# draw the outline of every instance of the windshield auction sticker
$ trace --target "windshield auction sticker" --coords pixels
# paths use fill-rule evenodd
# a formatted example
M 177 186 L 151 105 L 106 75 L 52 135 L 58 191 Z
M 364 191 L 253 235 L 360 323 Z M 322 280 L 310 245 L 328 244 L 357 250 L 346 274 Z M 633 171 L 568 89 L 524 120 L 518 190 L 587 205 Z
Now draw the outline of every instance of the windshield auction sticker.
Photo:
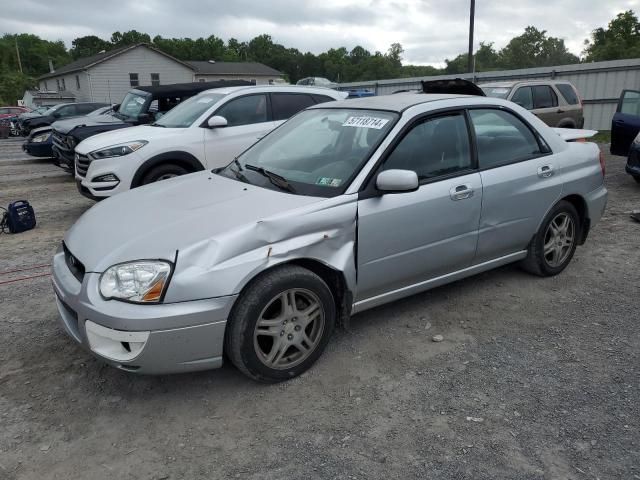
M 353 116 L 348 118 L 341 126 L 365 128 L 381 129 L 388 123 L 388 119 L 366 116 Z

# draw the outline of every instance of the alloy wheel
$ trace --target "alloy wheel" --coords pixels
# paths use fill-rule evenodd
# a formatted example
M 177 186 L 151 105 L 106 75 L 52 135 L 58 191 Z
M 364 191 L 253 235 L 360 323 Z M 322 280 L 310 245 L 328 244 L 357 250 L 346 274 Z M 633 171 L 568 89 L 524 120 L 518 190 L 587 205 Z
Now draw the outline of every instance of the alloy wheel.
M 575 223 L 570 215 L 564 212 L 561 212 L 553 218 L 549 224 L 545 233 L 544 244 L 544 257 L 547 264 L 551 267 L 556 268 L 563 264 L 570 255 L 576 238 L 576 232 Z
M 254 330 L 254 349 L 259 359 L 265 366 L 275 369 L 286 369 L 291 368 L 301 363 L 309 357 L 321 341 L 325 325 L 325 313 L 319 297 L 314 293 L 305 289 L 288 289 L 271 299 L 261 313 Z

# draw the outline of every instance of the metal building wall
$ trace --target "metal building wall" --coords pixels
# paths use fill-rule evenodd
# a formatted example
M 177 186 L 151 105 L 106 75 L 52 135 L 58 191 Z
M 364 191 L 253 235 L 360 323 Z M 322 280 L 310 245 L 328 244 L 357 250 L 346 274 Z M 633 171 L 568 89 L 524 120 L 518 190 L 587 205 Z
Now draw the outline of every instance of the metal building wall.
M 474 74 L 445 75 L 429 77 L 407 78 L 363 82 L 345 83 L 340 84 L 339 89 L 344 90 L 359 88 L 364 88 L 375 91 L 377 95 L 386 95 L 400 90 L 421 88 L 420 81 L 455 78 L 464 78 L 480 84 L 495 81 L 547 79 L 567 80 L 575 85 L 583 99 L 585 119 L 585 128 L 604 130 L 610 130 L 612 117 L 620 94 L 623 89 L 640 89 L 640 58 L 601 62 L 525 69 L 506 71 L 482 72 Z

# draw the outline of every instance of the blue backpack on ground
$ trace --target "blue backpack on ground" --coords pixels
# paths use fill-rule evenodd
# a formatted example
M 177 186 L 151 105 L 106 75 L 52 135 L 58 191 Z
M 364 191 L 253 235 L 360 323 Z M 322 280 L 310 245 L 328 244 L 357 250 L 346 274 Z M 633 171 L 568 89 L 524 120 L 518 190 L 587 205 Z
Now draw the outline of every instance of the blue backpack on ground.
M 35 213 L 31 205 L 25 200 L 21 200 L 10 203 L 6 209 L 1 207 L 4 212 L 0 221 L 0 232 L 3 233 L 18 233 L 33 229 L 36 225 L 36 220 Z

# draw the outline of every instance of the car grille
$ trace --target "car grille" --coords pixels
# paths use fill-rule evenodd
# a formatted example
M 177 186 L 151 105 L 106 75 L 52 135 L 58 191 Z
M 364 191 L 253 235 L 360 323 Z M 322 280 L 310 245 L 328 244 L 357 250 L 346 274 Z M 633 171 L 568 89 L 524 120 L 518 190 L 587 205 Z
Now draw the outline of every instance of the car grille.
M 82 177 L 86 177 L 86 175 L 92 159 L 85 155 L 76 154 L 75 160 L 76 172 L 78 176 Z
M 63 247 L 65 258 L 65 262 L 67 266 L 76 279 L 81 283 L 82 283 L 85 273 L 85 268 L 83 264 L 72 254 L 63 242 Z
M 65 136 L 61 134 L 54 130 L 52 136 L 52 140 L 54 145 L 58 148 L 65 151 L 69 149 Z

